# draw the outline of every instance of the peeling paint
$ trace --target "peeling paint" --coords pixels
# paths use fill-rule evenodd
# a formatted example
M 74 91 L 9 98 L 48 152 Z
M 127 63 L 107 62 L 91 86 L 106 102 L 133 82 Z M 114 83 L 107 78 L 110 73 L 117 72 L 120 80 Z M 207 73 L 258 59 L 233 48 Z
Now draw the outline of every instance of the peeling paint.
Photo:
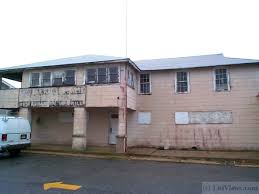
M 20 89 L 19 102 L 19 106 L 22 107 L 81 107 L 85 106 L 85 86 L 74 86 L 72 87 L 62 87 L 40 88 L 36 88 Z

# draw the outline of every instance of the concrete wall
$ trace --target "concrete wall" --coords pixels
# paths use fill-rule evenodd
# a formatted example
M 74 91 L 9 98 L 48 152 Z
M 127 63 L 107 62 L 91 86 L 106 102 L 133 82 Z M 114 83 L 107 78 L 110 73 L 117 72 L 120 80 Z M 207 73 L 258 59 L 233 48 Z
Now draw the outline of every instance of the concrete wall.
M 72 143 L 73 122 L 73 118 L 72 116 L 73 110 L 71 109 L 51 109 L 41 108 L 39 109 L 33 109 L 32 112 L 32 143 L 58 144 L 71 145 Z
M 58 144 L 70 145 L 72 144 L 73 124 L 73 109 L 63 108 L 53 109 L 43 108 L 37 109 L 32 109 L 32 143 Z M 87 139 L 87 145 L 98 146 L 108 146 L 108 138 L 110 125 L 109 120 L 109 112 L 116 112 L 116 110 L 110 109 L 103 109 L 96 108 L 88 110 L 88 118 L 86 135 Z
M 108 139 L 110 124 L 109 117 L 109 113 L 112 111 L 107 109 L 95 108 L 97 109 L 92 109 L 88 110 L 89 114 L 89 117 L 87 129 L 87 141 L 88 145 L 99 146 L 107 146 L 108 144 Z
M 156 71 L 152 72 L 152 95 L 137 95 L 137 111 L 128 113 L 128 146 L 138 146 L 142 145 L 149 146 L 169 146 L 175 148 L 187 148 L 196 147 L 202 149 L 259 149 L 259 100 L 256 96 L 258 92 L 258 78 L 259 66 L 252 65 L 240 66 L 229 66 L 231 90 L 230 92 L 214 92 L 213 88 L 213 68 L 202 68 L 190 69 L 190 93 L 186 94 L 176 94 L 174 88 L 175 71 L 171 70 L 165 71 Z M 220 111 L 232 112 L 233 119 L 232 123 L 216 124 L 197 124 L 175 125 L 175 112 L 195 112 L 197 111 L 205 112 L 209 111 L 213 112 Z M 151 112 L 151 124 L 147 125 L 141 125 L 137 123 L 139 111 Z

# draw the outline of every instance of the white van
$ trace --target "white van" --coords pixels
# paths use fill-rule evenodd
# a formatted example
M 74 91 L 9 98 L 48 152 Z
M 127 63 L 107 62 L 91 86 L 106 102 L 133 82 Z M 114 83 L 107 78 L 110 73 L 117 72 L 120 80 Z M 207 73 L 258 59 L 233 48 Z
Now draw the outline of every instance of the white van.
M 15 156 L 19 154 L 21 150 L 21 149 L 25 149 L 26 147 L 30 146 L 31 138 L 31 128 L 28 120 L 24 119 L 20 117 L 0 116 L 0 153 L 7 152 L 9 152 L 11 156 Z

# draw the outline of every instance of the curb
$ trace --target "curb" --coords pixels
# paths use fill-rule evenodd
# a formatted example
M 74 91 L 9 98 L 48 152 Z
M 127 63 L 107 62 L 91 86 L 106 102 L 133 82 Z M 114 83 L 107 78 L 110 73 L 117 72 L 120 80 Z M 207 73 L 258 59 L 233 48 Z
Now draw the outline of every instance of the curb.
M 25 153 L 40 154 L 55 155 L 62 156 L 83 157 L 88 158 L 107 159 L 128 160 L 145 161 L 164 162 L 189 164 L 193 164 L 214 165 L 218 165 L 227 166 L 224 162 L 212 161 L 203 160 L 187 159 L 172 158 L 156 157 L 146 156 L 126 155 L 117 154 L 111 155 L 113 154 L 107 155 L 102 154 L 80 153 L 64 152 L 56 151 L 28 150 L 24 150 L 21 152 Z M 230 166 L 240 167 L 259 168 L 259 165 L 247 164 L 234 164 Z

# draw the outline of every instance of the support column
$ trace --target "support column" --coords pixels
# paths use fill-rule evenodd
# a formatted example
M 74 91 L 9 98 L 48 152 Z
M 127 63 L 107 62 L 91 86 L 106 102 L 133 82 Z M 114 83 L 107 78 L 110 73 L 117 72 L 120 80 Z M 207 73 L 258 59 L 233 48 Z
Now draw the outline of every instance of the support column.
M 31 109 L 27 108 L 20 108 L 19 111 L 19 117 L 21 117 L 28 120 L 31 125 L 31 119 L 32 117 L 31 113 Z
M 127 150 L 127 80 L 127 65 L 125 64 L 126 65 L 122 68 L 121 73 L 120 95 L 119 108 L 118 112 L 119 112 L 118 131 L 116 146 L 116 152 L 119 153 L 125 153 Z
M 87 120 L 88 120 L 87 116 L 87 112 L 86 108 L 74 108 L 74 117 L 73 130 L 73 134 L 72 139 L 73 137 L 72 144 L 72 149 L 78 150 L 82 150 L 86 149 L 87 141 L 86 135 L 87 127 Z

